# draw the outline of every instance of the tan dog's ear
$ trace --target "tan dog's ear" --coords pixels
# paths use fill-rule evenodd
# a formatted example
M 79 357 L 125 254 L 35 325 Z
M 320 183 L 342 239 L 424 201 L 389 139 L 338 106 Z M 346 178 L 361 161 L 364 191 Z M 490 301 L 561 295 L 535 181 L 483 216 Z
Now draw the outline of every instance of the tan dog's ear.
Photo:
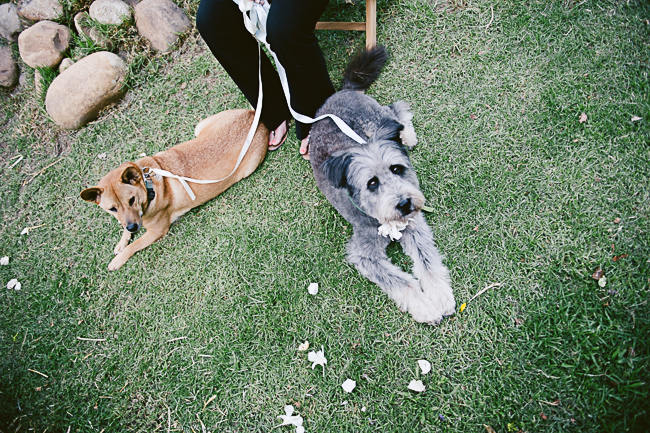
M 141 180 L 141 170 L 134 164 L 130 164 L 123 172 L 121 178 L 122 182 L 133 185 L 137 185 Z
M 103 191 L 103 189 L 98 187 L 91 187 L 93 188 L 88 188 L 83 190 L 80 194 L 81 198 L 85 200 L 85 201 L 94 202 L 98 204 L 99 204 L 101 198 L 101 194 Z

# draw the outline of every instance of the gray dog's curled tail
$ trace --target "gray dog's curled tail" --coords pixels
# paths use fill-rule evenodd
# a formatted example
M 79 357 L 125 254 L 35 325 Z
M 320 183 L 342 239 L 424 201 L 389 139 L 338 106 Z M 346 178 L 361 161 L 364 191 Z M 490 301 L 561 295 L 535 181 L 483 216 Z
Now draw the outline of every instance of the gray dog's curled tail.
M 343 89 L 352 90 L 359 90 L 364 91 L 369 88 L 372 83 L 377 79 L 388 58 L 388 54 L 386 50 L 383 46 L 376 46 L 370 49 L 366 49 L 354 56 L 348 65 L 344 73 Z

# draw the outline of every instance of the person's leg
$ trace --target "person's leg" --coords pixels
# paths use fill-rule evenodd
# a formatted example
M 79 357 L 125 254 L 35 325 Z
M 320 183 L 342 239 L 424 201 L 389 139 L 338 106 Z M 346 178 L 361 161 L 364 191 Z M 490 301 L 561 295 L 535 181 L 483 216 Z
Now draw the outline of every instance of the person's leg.
M 334 89 L 328 74 L 326 64 L 314 33 L 315 24 L 327 5 L 328 0 L 273 0 L 267 22 L 267 40 L 286 71 L 291 94 L 291 104 L 293 109 L 302 114 L 312 117 L 328 97 L 334 93 Z M 296 122 L 296 135 L 301 140 L 306 139 L 311 126 Z M 301 147 L 301 153 L 306 153 L 306 140 Z
M 257 43 L 253 37 L 244 27 L 242 15 L 237 6 L 232 0 L 201 0 L 197 13 L 196 20 L 197 29 L 214 55 L 244 94 L 252 106 L 256 106 L 258 94 L 258 50 Z M 271 136 L 271 142 L 281 140 L 287 127 L 285 120 L 291 118 L 278 76 L 267 56 L 262 53 L 262 86 L 264 94 L 261 121 L 272 131 L 278 130 L 275 137 Z

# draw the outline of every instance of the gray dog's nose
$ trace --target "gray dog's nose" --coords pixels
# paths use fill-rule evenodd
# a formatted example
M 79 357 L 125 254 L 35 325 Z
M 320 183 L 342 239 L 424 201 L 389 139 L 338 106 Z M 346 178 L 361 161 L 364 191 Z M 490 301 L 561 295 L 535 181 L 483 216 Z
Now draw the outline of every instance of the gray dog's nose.
M 407 199 L 403 199 L 398 203 L 397 208 L 401 213 L 404 217 L 413 211 L 411 200 L 410 198 L 405 198 Z
M 138 231 L 139 227 L 140 226 L 136 223 L 129 223 L 126 227 L 126 228 L 129 232 L 134 233 Z

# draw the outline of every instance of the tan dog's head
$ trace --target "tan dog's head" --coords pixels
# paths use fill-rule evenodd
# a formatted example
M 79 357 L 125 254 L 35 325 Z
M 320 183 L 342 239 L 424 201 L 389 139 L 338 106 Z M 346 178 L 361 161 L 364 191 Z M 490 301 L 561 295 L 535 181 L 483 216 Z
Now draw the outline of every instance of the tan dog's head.
M 80 193 L 82 199 L 90 202 L 94 202 L 107 212 L 115 217 L 125 229 L 132 233 L 137 232 L 142 225 L 142 217 L 147 205 L 147 194 L 141 170 L 134 162 L 127 162 L 110 172 L 101 179 L 98 186 L 85 189 Z

